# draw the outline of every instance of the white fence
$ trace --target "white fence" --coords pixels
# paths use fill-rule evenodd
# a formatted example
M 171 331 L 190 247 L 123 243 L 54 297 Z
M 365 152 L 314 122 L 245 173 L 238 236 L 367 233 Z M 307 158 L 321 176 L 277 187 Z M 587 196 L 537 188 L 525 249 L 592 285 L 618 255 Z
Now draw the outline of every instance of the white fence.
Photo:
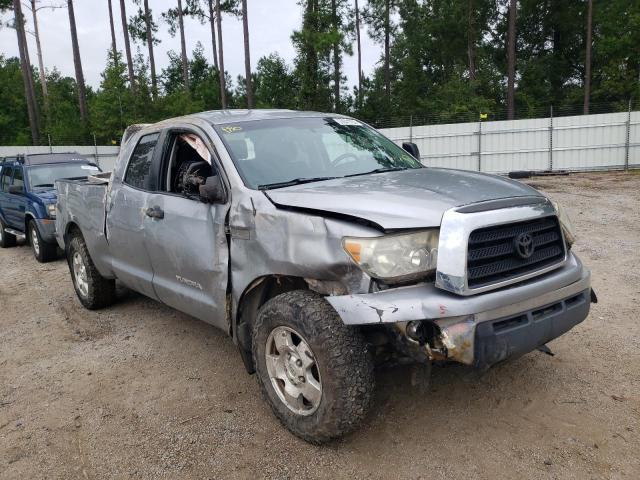
M 509 121 L 499 121 L 420 126 L 381 129 L 380 131 L 400 145 L 407 141 L 414 141 L 420 149 L 422 162 L 426 165 L 499 173 L 520 170 L 540 171 L 557 170 L 569 170 L 573 171 L 640 167 L 640 111 Z M 112 170 L 119 150 L 118 146 L 28 146 L 24 147 L 0 147 L 0 157 L 26 153 L 77 152 L 93 158 L 104 171 Z
M 422 162 L 426 165 L 499 173 L 520 170 L 540 171 L 555 170 L 569 170 L 573 171 L 640 167 L 640 111 L 629 112 L 520 120 L 465 123 L 380 129 L 380 131 L 398 144 L 409 141 L 415 142 L 420 149 Z

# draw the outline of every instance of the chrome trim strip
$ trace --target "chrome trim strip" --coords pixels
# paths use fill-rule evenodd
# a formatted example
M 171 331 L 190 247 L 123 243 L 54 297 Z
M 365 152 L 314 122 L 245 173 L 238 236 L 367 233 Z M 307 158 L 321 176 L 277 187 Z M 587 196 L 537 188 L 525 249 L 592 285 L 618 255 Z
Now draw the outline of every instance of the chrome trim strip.
M 472 295 L 500 288 L 529 279 L 562 267 L 567 262 L 567 254 L 566 243 L 561 229 L 565 251 L 563 259 L 556 264 L 527 273 L 523 275 L 477 288 L 469 288 L 468 284 L 467 265 L 468 241 L 470 234 L 476 229 L 507 224 L 557 215 L 554 207 L 548 199 L 542 197 L 540 203 L 531 205 L 525 205 L 495 210 L 470 213 L 461 213 L 457 207 L 446 211 L 443 216 L 440 231 L 436 277 L 435 285 L 439 288 L 464 296 Z

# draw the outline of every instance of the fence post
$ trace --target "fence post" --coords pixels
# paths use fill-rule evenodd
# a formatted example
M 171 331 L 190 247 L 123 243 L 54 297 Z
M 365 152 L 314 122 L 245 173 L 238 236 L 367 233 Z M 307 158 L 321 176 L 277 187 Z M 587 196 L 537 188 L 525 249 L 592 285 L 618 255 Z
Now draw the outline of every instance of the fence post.
M 50 134 L 47 134 L 48 139 L 48 143 L 50 151 L 50 153 L 53 153 L 52 148 L 51 138 Z
M 409 125 L 410 131 L 410 142 L 413 142 L 412 127 L 413 122 L 412 121 L 412 115 L 410 115 L 410 127 Z
M 482 138 L 482 120 L 480 117 L 478 125 L 478 154 L 477 152 L 478 160 L 478 171 L 481 172 L 482 170 L 481 156 Z
M 100 167 L 100 163 L 98 154 L 98 150 L 96 137 L 95 133 L 93 133 L 94 149 L 94 154 L 97 166 Z
M 624 167 L 625 171 L 628 170 L 629 166 L 630 142 L 630 138 L 631 116 L 631 98 L 628 103 L 628 112 L 626 124 L 626 130 L 625 153 L 625 162 Z
M 549 170 L 553 172 L 553 107 L 551 104 L 550 109 L 550 120 L 548 130 L 549 128 Z

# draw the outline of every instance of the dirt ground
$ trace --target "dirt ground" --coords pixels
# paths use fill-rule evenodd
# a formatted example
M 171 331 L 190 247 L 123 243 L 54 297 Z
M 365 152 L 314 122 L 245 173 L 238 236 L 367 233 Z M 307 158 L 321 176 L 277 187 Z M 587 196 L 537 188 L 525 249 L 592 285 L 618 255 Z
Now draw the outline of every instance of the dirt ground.
M 593 272 L 593 284 L 600 300 L 584 323 L 550 344 L 554 357 L 535 352 L 481 374 L 459 366 L 436 367 L 427 396 L 412 388 L 407 369 L 397 368 L 378 371 L 375 407 L 362 428 L 351 436 L 323 447 L 309 446 L 282 428 L 260 396 L 256 379 L 246 374 L 232 341 L 214 328 L 124 289 L 116 306 L 100 312 L 84 311 L 75 296 L 64 260 L 44 265 L 37 264 L 26 246 L 0 251 L 0 479 L 202 478 L 300 478 L 433 479 L 558 478 L 595 479 L 640 478 L 640 178 L 639 172 L 537 178 L 529 182 L 566 206 L 580 236 L 574 248 Z

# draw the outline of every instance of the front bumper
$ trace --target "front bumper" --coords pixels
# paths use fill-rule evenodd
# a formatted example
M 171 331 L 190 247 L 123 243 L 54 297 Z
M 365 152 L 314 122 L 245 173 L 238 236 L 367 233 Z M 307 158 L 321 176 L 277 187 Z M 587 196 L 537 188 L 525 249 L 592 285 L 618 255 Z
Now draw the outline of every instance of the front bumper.
M 347 325 L 395 324 L 402 332 L 409 321 L 427 321 L 436 326 L 439 351 L 432 350 L 430 345 L 420 345 L 416 342 L 410 347 L 425 349 L 431 358 L 453 360 L 464 364 L 485 367 L 509 357 L 526 353 L 562 334 L 587 317 L 589 311 L 590 273 L 575 255 L 570 253 L 564 266 L 554 271 L 512 287 L 472 296 L 460 296 L 441 290 L 430 284 L 418 285 L 359 295 L 333 296 L 326 298 Z M 578 299 L 581 294 L 584 302 Z
M 55 224 L 55 220 L 49 219 L 35 219 L 36 224 L 42 240 L 48 243 L 56 243 L 57 241 L 55 234 L 56 230 Z

